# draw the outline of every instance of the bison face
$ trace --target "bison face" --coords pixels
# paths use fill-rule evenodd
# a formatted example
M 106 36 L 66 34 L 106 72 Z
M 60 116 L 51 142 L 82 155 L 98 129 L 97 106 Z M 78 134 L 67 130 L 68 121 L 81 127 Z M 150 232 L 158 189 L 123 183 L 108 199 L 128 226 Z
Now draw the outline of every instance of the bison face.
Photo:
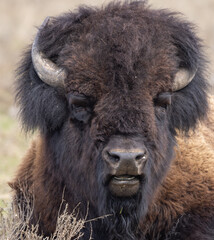
M 174 135 L 170 132 L 168 115 L 171 110 L 170 99 L 172 94 L 160 94 L 154 98 L 148 94 L 147 89 L 137 88 L 130 89 L 124 94 L 118 86 L 114 88 L 110 87 L 100 96 L 78 93 L 76 88 L 67 94 L 69 106 L 69 118 L 62 128 L 61 140 L 66 139 L 61 145 L 57 144 L 59 152 L 65 153 L 60 162 L 60 168 L 67 177 L 69 182 L 69 188 L 74 189 L 73 184 L 78 185 L 81 178 L 81 189 L 78 189 L 79 197 L 86 196 L 98 207 L 95 216 L 101 216 L 109 214 L 113 214 L 118 221 L 117 226 L 123 223 L 123 217 L 129 226 L 129 222 L 136 226 L 139 219 L 146 215 L 149 204 L 152 200 L 168 169 L 173 155 L 173 147 L 175 143 Z M 112 227 L 111 221 L 105 220 L 107 226 Z M 68 141 L 70 143 L 68 148 L 65 152 L 64 148 Z
M 42 136 L 45 140 L 45 154 L 50 157 L 49 163 L 56 171 L 61 189 L 66 186 L 65 198 L 71 204 L 90 201 L 94 216 L 98 216 L 112 213 L 123 223 L 130 224 L 131 229 L 135 224 L 127 219 L 138 219 L 146 214 L 148 206 L 152 200 L 168 169 L 173 158 L 173 150 L 177 130 L 188 132 L 207 111 L 206 88 L 205 80 L 203 75 L 204 61 L 200 43 L 194 33 L 190 24 L 182 21 L 174 14 L 163 11 L 153 11 L 145 7 L 143 3 L 137 2 L 122 6 L 118 3 L 110 5 L 105 9 L 97 10 L 81 8 L 79 13 L 70 13 L 45 22 L 39 31 L 32 47 L 32 51 L 25 59 L 20 70 L 17 98 L 21 106 L 22 119 L 26 128 L 31 129 L 39 128 Z M 127 235 L 129 240 L 133 238 Z
M 116 216 L 120 213 L 123 207 L 123 216 L 129 216 L 133 215 L 135 220 L 146 214 L 149 203 L 167 171 L 172 159 L 174 142 L 174 137 L 169 128 L 169 122 L 168 115 L 170 111 L 170 102 L 171 94 L 160 94 L 154 98 L 148 94 L 147 89 L 137 88 L 130 89 L 125 94 L 116 85 L 114 89 L 110 85 L 109 89 L 105 88 L 105 92 L 100 96 L 84 94 L 82 89 L 80 94 L 76 89 L 72 89 L 67 95 L 69 106 L 69 116 L 68 121 L 63 127 L 62 138 L 66 139 L 63 143 L 61 147 L 57 144 L 59 152 L 64 152 L 64 155 L 60 162 L 60 167 L 66 175 L 71 177 L 69 181 L 78 185 L 79 179 L 83 180 L 82 186 L 79 192 L 83 191 L 81 195 L 87 195 L 91 202 L 96 202 L 98 212 L 96 216 L 104 215 L 112 213 Z M 68 150 L 63 149 L 67 142 L 70 142 Z M 94 189 L 88 192 L 87 188 Z M 77 86 L 80 90 L 82 85 Z M 73 143 L 79 142 L 77 145 Z M 64 159 L 67 159 L 66 164 Z
M 110 138 L 104 149 L 102 151 L 102 159 L 105 163 L 106 170 L 105 177 L 102 182 L 106 185 L 108 184 L 110 192 L 115 196 L 124 197 L 132 196 L 138 192 L 140 187 L 140 181 L 142 177 L 143 173 L 143 168 L 145 164 L 148 157 L 148 152 L 146 148 L 143 143 L 143 139 L 139 137 L 132 137 L 121 135 L 114 135 L 110 137 Z M 78 121 L 85 124 L 89 121 L 93 112 L 92 107 L 93 105 L 91 100 L 82 95 L 73 94 L 69 94 L 69 100 L 71 112 L 70 119 L 74 122 Z

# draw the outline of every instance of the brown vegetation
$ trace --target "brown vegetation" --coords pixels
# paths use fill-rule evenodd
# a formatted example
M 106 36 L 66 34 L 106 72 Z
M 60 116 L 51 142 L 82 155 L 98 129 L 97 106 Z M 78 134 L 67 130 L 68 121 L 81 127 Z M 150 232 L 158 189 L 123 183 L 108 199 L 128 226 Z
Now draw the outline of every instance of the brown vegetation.
M 13 204 L 7 208 L 0 208 L 0 240 L 18 240 L 16 239 L 25 240 L 63 240 L 72 239 L 76 240 L 80 239 L 84 234 L 80 232 L 84 226 L 86 219 L 78 219 L 78 206 L 72 213 L 68 213 L 68 207 L 66 204 L 65 208 L 59 216 L 58 215 L 56 229 L 51 237 L 45 237 L 38 233 L 38 225 L 29 225 L 33 209 L 29 201 L 27 207 L 27 211 L 24 215 L 22 211 L 18 211 L 23 208 L 19 203 L 19 210 Z

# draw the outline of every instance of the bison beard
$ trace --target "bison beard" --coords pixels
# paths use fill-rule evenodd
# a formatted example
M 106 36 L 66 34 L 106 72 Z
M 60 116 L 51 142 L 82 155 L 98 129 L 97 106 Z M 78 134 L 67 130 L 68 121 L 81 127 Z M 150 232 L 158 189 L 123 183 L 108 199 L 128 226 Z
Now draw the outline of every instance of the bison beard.
M 204 126 L 198 124 L 199 120 L 204 120 L 208 112 L 207 81 L 205 75 L 206 65 L 200 41 L 195 34 L 193 25 L 180 19 L 178 15 L 164 10 L 152 10 L 142 1 L 122 2 L 112 3 L 100 9 L 82 7 L 77 12 L 64 14 L 56 18 L 47 19 L 40 28 L 32 46 L 22 61 L 17 80 L 17 101 L 19 105 L 23 126 L 28 131 L 39 130 L 40 135 L 27 154 L 11 186 L 15 192 L 15 203 L 24 202 L 19 183 L 27 185 L 27 192 L 34 194 L 34 210 L 31 223 L 39 223 L 39 231 L 49 237 L 55 231 L 56 219 L 63 196 L 69 207 L 70 212 L 81 202 L 79 216 L 83 218 L 87 215 L 87 207 L 89 203 L 88 219 L 104 217 L 93 222 L 93 239 L 98 240 L 151 240 L 174 239 L 179 235 L 181 240 L 188 240 L 197 236 L 197 240 L 212 239 L 214 235 L 212 226 L 214 205 L 213 152 L 213 116 L 211 112 Z M 88 239 L 90 228 L 88 222 L 83 230 L 85 234 L 83 239 Z M 185 142 L 184 135 L 191 136 Z M 180 220 L 175 230 L 173 226 Z M 204 145 L 198 144 L 203 139 Z M 191 129 L 196 129 L 194 135 Z M 191 232 L 187 231 L 189 225 Z
M 138 228 L 139 218 L 140 220 L 143 205 L 141 204 L 142 202 L 142 198 L 140 193 L 136 196 L 132 198 L 134 199 L 118 199 L 114 197 L 110 196 L 106 200 L 102 199 L 103 202 L 98 206 L 102 213 L 105 208 L 105 212 L 108 212 L 112 214 L 113 215 L 108 217 L 103 220 L 103 223 L 105 227 L 101 228 L 101 232 L 106 232 L 107 236 L 108 234 L 108 239 L 112 240 L 114 239 L 123 240 L 121 239 L 128 240 L 135 240 L 137 232 L 139 231 Z

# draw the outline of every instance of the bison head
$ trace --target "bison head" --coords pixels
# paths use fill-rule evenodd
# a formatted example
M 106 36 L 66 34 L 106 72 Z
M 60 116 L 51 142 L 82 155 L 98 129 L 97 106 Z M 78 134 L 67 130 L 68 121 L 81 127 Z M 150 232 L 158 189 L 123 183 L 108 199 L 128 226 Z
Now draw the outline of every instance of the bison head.
M 117 239 L 133 239 L 133 229 L 137 229 L 138 220 L 146 215 L 149 204 L 152 200 L 166 173 L 173 158 L 173 150 L 177 130 L 187 133 L 190 128 L 194 128 L 198 120 L 205 115 L 207 108 L 205 79 L 203 73 L 205 63 L 202 53 L 199 39 L 195 36 L 193 26 L 179 18 L 177 14 L 164 11 L 154 11 L 148 8 L 141 2 L 133 2 L 129 4 L 111 4 L 101 9 L 81 8 L 75 13 L 68 13 L 56 18 L 46 20 L 39 30 L 31 49 L 27 54 L 19 71 L 17 98 L 21 108 L 21 114 L 24 125 L 27 130 L 39 129 L 44 140 L 45 161 L 50 165 L 43 170 L 56 172 L 50 175 L 60 192 L 65 185 L 65 198 L 71 206 L 75 206 L 78 202 L 90 203 L 89 209 L 90 217 L 113 214 L 110 218 L 104 219 L 105 231 L 113 232 Z

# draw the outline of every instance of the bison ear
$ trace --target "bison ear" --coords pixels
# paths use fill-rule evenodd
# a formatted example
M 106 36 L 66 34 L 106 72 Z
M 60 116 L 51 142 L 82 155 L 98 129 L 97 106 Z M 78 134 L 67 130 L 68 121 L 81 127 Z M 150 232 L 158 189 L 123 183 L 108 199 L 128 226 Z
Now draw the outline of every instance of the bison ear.
M 191 80 L 187 85 L 173 92 L 172 99 L 170 119 L 171 128 L 174 133 L 176 128 L 187 133 L 190 128 L 194 128 L 199 120 L 203 119 L 207 112 L 208 107 L 207 98 L 207 81 L 205 76 L 206 68 L 206 61 L 203 54 L 203 51 L 200 39 L 197 37 L 194 31 L 194 27 L 189 23 L 173 19 L 169 24 L 171 24 L 170 28 L 171 28 L 170 32 L 172 33 L 171 40 L 177 50 L 177 58 L 179 62 L 179 68 L 178 72 L 184 71 L 188 72 Z
M 51 87 L 43 82 L 38 76 L 33 66 L 31 55 L 31 50 L 29 50 L 21 62 L 21 66 L 18 70 L 18 77 L 16 83 L 16 101 L 19 106 L 20 110 L 20 115 L 22 122 L 23 128 L 27 131 L 33 131 L 38 129 L 42 132 L 49 132 L 55 130 L 61 126 L 65 120 L 68 112 L 67 110 L 67 101 L 62 90 Z

